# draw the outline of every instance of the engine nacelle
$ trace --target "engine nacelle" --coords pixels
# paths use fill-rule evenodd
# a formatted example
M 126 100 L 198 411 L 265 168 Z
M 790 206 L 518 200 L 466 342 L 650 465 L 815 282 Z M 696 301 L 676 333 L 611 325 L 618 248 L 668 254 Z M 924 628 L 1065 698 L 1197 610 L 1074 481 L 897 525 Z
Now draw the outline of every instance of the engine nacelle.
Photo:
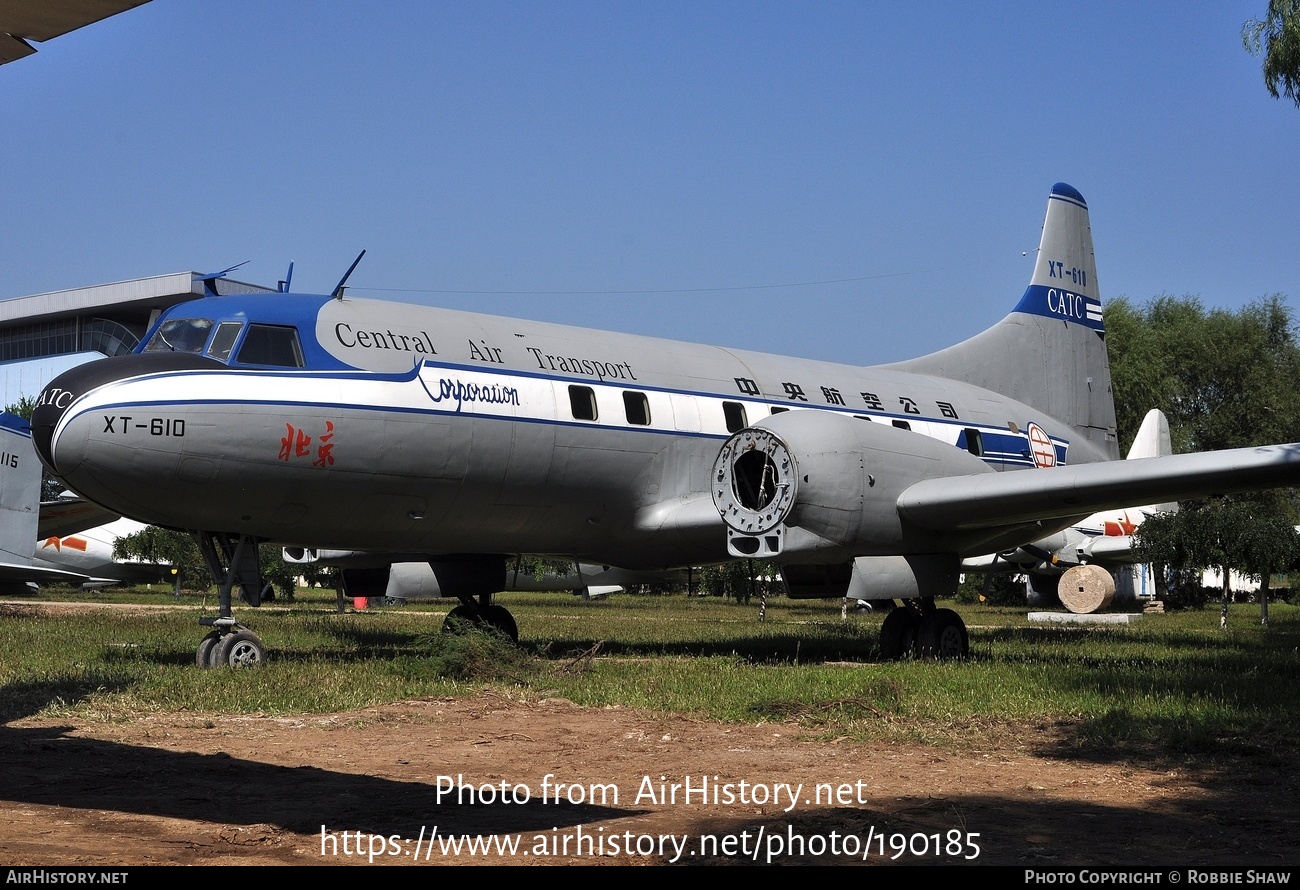
M 821 540 L 816 547 L 838 550 L 848 557 L 957 549 L 956 543 L 931 533 L 905 527 L 896 507 L 900 493 L 925 478 L 993 472 L 982 460 L 954 445 L 891 425 L 818 409 L 779 413 L 733 435 L 723 446 L 713 468 L 713 502 L 731 532 L 732 553 L 743 556 L 776 556 L 791 549 L 779 547 L 783 525 L 801 528 Z M 746 539 L 758 543 L 748 553 Z

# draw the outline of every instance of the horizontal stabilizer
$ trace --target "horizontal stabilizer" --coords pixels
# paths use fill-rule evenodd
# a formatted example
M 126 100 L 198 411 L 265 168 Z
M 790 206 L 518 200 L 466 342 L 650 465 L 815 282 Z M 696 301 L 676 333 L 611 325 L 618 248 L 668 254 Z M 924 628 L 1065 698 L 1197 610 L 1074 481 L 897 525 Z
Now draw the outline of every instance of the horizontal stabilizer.
M 1139 503 L 1155 503 L 1300 484 L 1300 443 L 1060 467 L 1048 470 L 927 479 L 910 486 L 897 499 L 898 512 L 907 520 L 928 529 L 975 529 L 1078 516 Z
M 36 539 L 43 540 L 52 537 L 61 538 L 116 521 L 121 518 L 119 514 L 79 498 L 61 498 L 53 501 L 41 502 L 40 507 Z
M 1118 536 L 1104 535 L 1089 538 L 1085 544 L 1077 548 L 1076 555 L 1088 562 L 1112 564 L 1131 564 L 1137 562 L 1133 549 L 1133 537 L 1129 535 Z
M 16 563 L 0 563 L 0 582 L 24 582 L 29 581 L 41 583 L 55 583 L 59 582 L 74 583 L 80 583 L 87 580 L 87 576 L 73 572 L 51 569 Z

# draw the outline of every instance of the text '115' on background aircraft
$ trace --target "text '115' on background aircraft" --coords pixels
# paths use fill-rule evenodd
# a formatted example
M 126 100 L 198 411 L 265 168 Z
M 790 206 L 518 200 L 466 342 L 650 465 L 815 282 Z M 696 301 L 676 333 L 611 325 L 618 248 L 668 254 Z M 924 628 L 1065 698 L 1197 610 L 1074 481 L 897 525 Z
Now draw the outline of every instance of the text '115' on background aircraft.
M 83 497 L 139 521 L 193 531 L 220 586 L 220 613 L 200 647 L 199 664 L 253 663 L 264 656 L 263 643 L 231 616 L 232 590 L 255 602 L 261 587 L 256 542 L 382 553 L 389 562 L 428 561 L 441 591 L 488 624 L 513 625 L 508 612 L 491 602 L 515 554 L 537 554 L 636 570 L 658 570 L 751 557 L 779 562 L 789 596 L 904 601 L 882 627 L 882 652 L 961 657 L 968 650 L 965 624 L 933 599 L 955 592 L 961 560 L 1036 542 L 1099 510 L 1300 483 L 1300 444 L 1119 461 L 1107 355 L 1087 205 L 1074 187 L 1052 187 L 1032 281 L 1010 314 L 981 334 L 938 353 L 891 365 L 859 367 L 420 306 L 343 297 L 343 281 L 331 295 L 215 296 L 180 304 L 163 314 L 134 354 L 84 364 L 57 377 L 40 395 L 31 425 L 37 452 L 53 472 Z

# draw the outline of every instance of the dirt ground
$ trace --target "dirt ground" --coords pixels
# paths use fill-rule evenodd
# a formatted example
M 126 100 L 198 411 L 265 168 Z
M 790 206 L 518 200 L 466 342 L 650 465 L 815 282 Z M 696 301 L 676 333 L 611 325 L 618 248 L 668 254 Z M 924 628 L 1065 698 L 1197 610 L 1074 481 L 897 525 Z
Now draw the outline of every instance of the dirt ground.
M 562 699 L 527 703 L 486 694 L 464 699 L 408 701 L 353 713 L 295 718 L 163 715 L 110 724 L 20 720 L 0 728 L 0 859 L 6 864 L 71 865 L 235 864 L 368 864 L 449 864 L 829 863 L 970 863 L 1016 865 L 1235 865 L 1262 868 L 1300 863 L 1295 777 L 1263 762 L 1204 772 L 1080 759 L 1061 752 L 1058 726 L 1006 728 L 1004 741 L 989 749 L 956 751 L 905 745 L 865 745 L 812 739 L 794 724 L 727 725 L 618 708 L 584 709 Z M 695 794 L 667 796 L 690 778 Z

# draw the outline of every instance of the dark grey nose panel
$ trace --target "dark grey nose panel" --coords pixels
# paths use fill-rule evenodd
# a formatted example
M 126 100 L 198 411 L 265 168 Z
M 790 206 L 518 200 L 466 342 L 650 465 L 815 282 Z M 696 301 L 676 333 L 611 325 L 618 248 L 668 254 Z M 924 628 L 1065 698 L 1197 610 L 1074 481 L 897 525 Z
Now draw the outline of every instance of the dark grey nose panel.
M 90 362 L 71 369 L 56 377 L 40 394 L 31 421 L 33 440 L 37 452 L 43 462 L 57 474 L 51 446 L 53 433 L 66 408 L 80 396 L 102 385 L 129 378 L 172 371 L 225 369 L 225 365 L 211 358 L 188 353 L 163 352 L 114 357 Z

